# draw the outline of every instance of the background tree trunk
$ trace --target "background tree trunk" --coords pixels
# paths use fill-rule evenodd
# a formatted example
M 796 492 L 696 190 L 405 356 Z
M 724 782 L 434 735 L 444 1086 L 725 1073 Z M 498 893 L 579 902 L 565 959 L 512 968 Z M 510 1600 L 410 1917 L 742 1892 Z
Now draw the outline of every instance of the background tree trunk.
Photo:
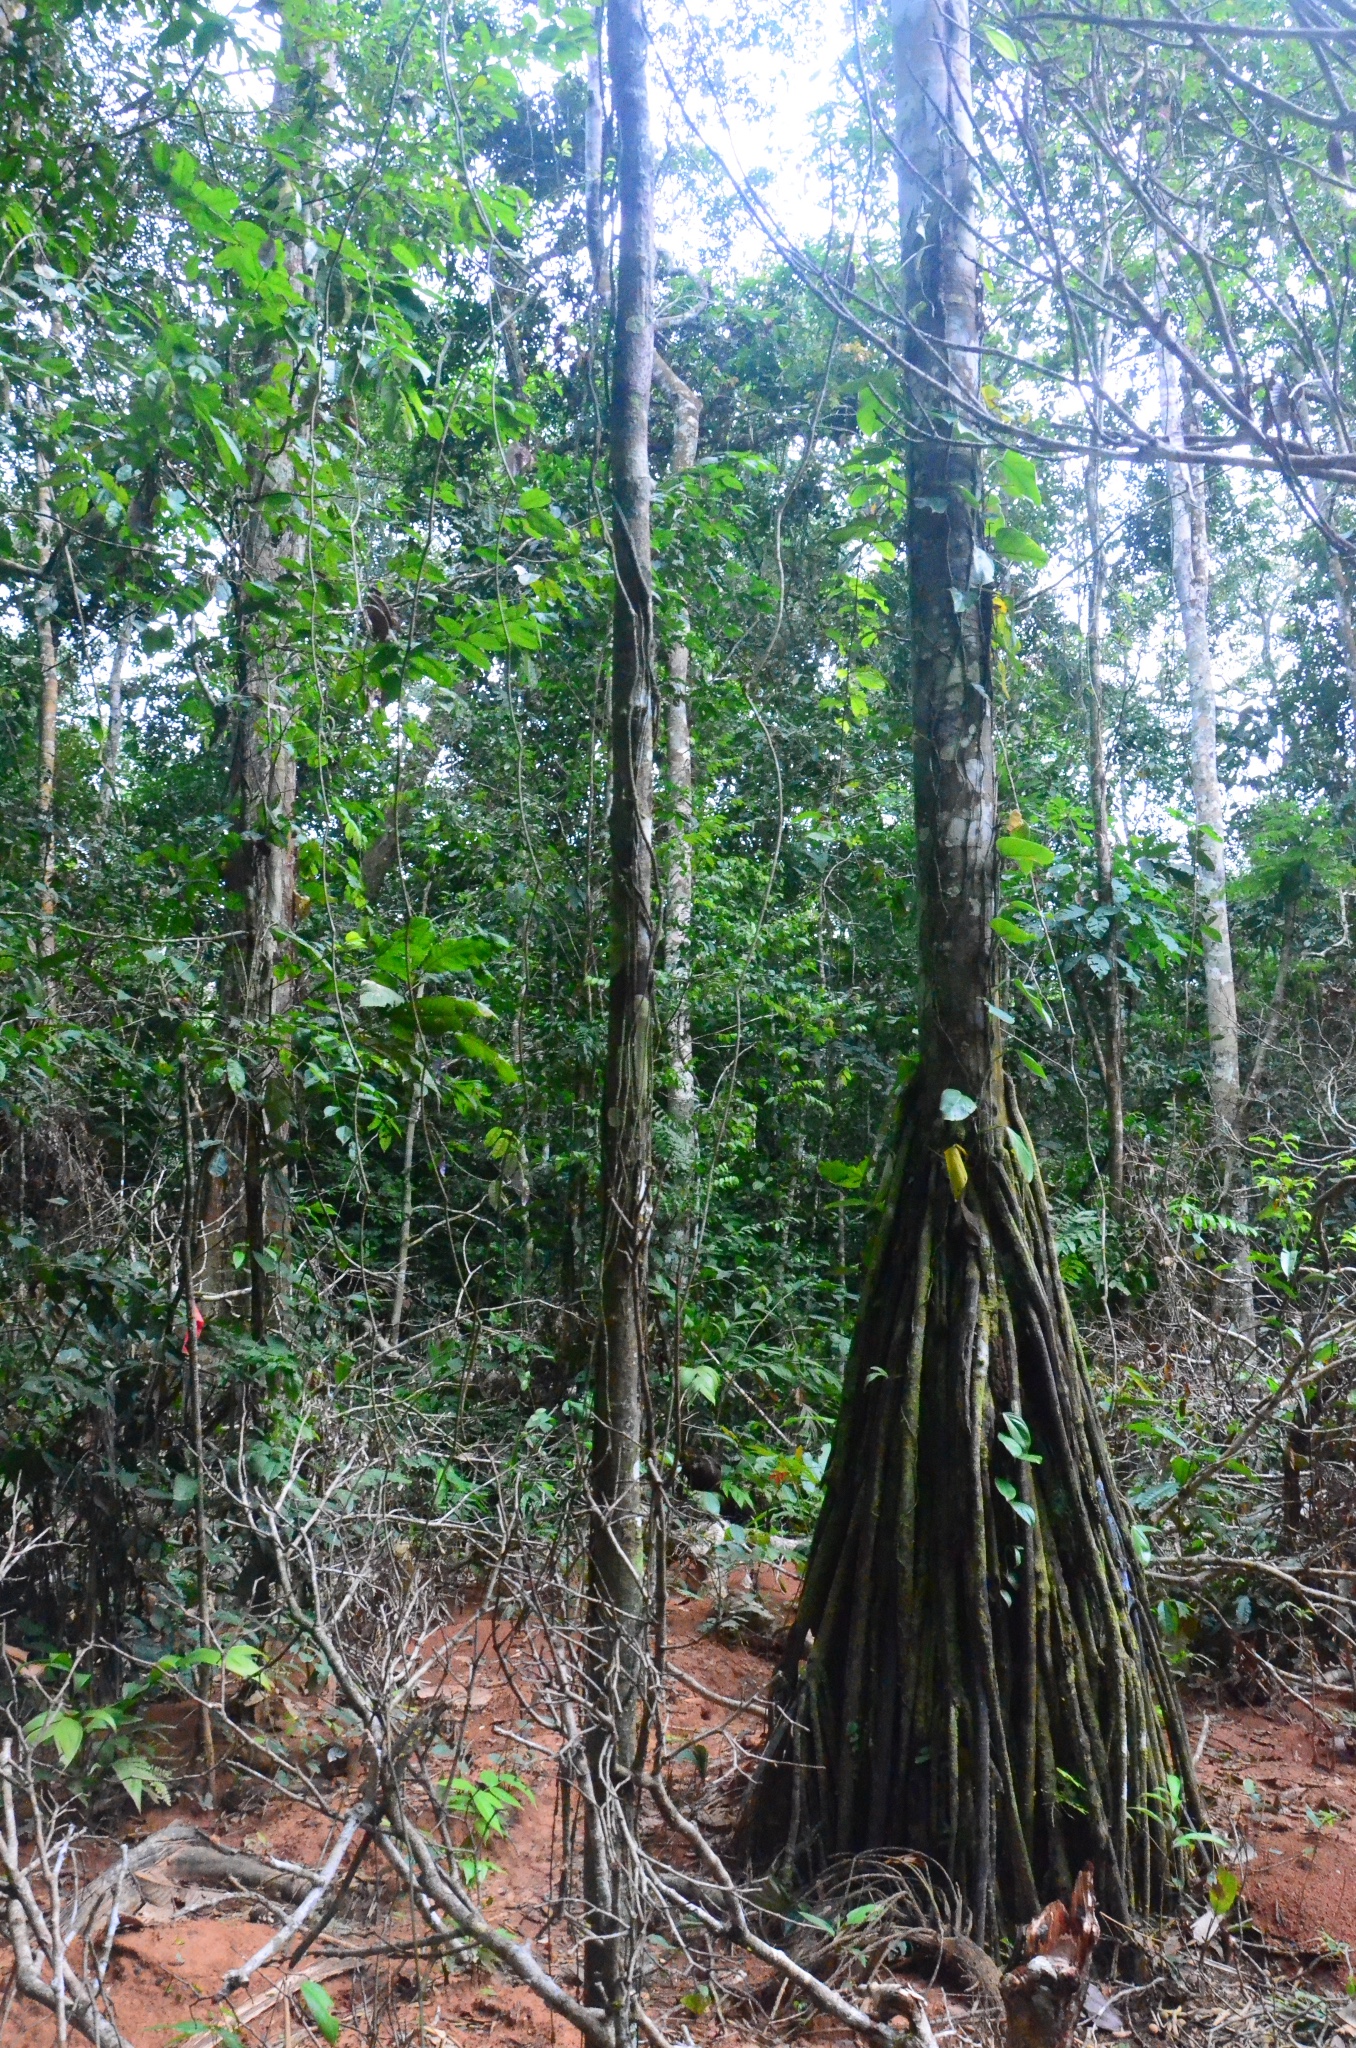
M 238 820 L 239 842 L 226 879 L 242 905 L 237 937 L 229 952 L 225 1007 L 248 1083 L 227 1111 L 222 1137 L 228 1169 L 209 1178 L 204 1216 L 208 1245 L 203 1306 L 235 1308 L 247 1294 L 251 1332 L 260 1339 L 272 1318 L 279 1245 L 286 1236 L 288 1205 L 284 1153 L 289 1131 L 289 1106 L 277 1053 L 276 1025 L 291 1003 L 289 936 L 296 922 L 297 862 L 293 828 L 298 770 L 290 736 L 297 641 L 288 609 L 305 539 L 289 522 L 299 473 L 291 445 L 297 422 L 289 416 L 275 445 L 251 451 L 249 495 L 237 546 L 234 583 L 237 678 L 230 788 Z M 299 48 L 288 34 L 273 102 L 274 130 L 284 159 L 305 160 L 313 149 L 326 78 L 323 50 Z M 315 221 L 308 220 L 289 177 L 280 177 L 275 189 L 274 256 L 299 290 L 307 284 L 305 253 Z M 259 386 L 276 376 L 286 344 L 270 337 L 258 352 L 252 371 Z M 244 1279 L 234 1271 L 232 1252 L 242 1237 L 248 1256 Z
M 50 958 L 56 949 L 55 917 L 56 829 L 55 803 L 60 677 L 56 636 L 51 607 L 55 601 L 46 582 L 38 584 L 39 615 L 37 629 L 41 685 L 39 711 L 37 810 L 40 839 L 39 906 L 39 949 L 41 957 Z M 55 555 L 57 535 L 47 460 L 38 455 L 37 524 L 41 566 L 47 571 Z
M 116 799 L 123 730 L 123 674 L 135 624 L 134 613 L 127 611 L 120 622 L 108 680 L 108 720 L 102 757 L 100 807 L 105 819 Z
M 647 79 L 647 36 L 641 0 L 608 0 L 608 54 L 617 137 L 620 211 L 609 428 L 615 582 L 611 692 L 610 959 L 608 1038 L 602 1121 L 601 1345 L 595 1385 L 588 1568 L 591 1718 L 585 1746 L 591 1785 L 585 1852 L 585 1887 L 591 1927 L 584 1960 L 586 2002 L 613 2013 L 619 2046 L 632 2035 L 627 1988 L 635 1916 L 618 1890 L 627 1860 L 611 1851 L 610 1822 L 634 1764 L 645 1617 L 642 1473 L 649 1251 L 653 1208 L 652 1143 L 654 1060 L 654 636 L 650 517 L 649 410 L 653 368 L 654 176 Z
M 1093 455 L 1085 468 L 1085 502 L 1088 522 L 1089 570 L 1088 625 L 1086 638 L 1089 790 L 1098 878 L 1098 902 L 1108 922 L 1101 948 L 1109 968 L 1102 982 L 1105 1024 L 1099 1058 L 1107 1105 L 1108 1129 L 1107 1175 L 1114 1203 L 1119 1204 L 1124 1196 L 1125 1174 L 1124 1069 L 1125 1065 L 1125 1025 L 1115 913 L 1114 848 L 1110 826 L 1105 731 L 1105 703 L 1102 666 L 1103 605 L 1105 590 L 1105 559 L 1101 531 L 1099 462 Z
M 689 688 L 690 651 L 684 624 L 665 648 L 666 691 L 666 761 L 672 820 L 667 859 L 663 959 L 671 996 L 666 1045 L 670 1074 L 666 1105 L 672 1129 L 676 1169 L 684 1175 L 693 1163 L 695 1095 L 691 1022 L 689 946 L 693 907 L 693 765 Z M 654 375 L 673 400 L 677 411 L 670 472 L 679 475 L 691 469 L 696 461 L 702 406 L 701 397 L 656 353 Z
M 1209 626 L 1209 543 L 1204 474 L 1196 465 L 1175 461 L 1166 466 L 1172 518 L 1172 566 L 1186 652 L 1190 700 L 1189 740 L 1196 835 L 1194 862 L 1200 913 L 1207 1028 L 1210 1042 L 1209 1089 L 1224 1186 L 1223 1212 L 1244 1225 L 1248 1220 L 1247 1165 L 1243 1147 L 1238 1015 L 1228 909 L 1225 852 L 1226 821 L 1217 760 L 1217 716 Z M 1239 1236 L 1228 1244 L 1230 1322 L 1251 1358 L 1256 1346 L 1256 1322 L 1248 1238 Z M 1170 446 L 1185 447 L 1181 378 L 1175 363 L 1160 349 L 1160 381 L 1164 438 Z
M 1175 1797 L 1196 1811 L 1190 1751 L 1066 1301 L 1044 1188 L 1003 1064 L 994 1008 L 998 814 L 989 662 L 991 562 L 981 543 L 981 451 L 954 430 L 948 394 L 978 395 L 981 290 L 975 244 L 968 12 L 963 0 L 894 0 L 899 178 L 914 437 L 910 440 L 908 538 L 920 925 L 920 1063 L 902 1103 L 883 1223 L 869 1264 L 818 1527 L 777 1688 L 786 1714 L 774 1722 L 751 1816 L 755 1847 L 778 1843 L 802 1859 L 886 1844 L 934 1854 L 957 1881 L 981 1943 L 1068 1886 L 1084 1858 L 1096 1863 L 1099 1893 L 1118 1917 L 1159 1894 L 1171 1863 Z

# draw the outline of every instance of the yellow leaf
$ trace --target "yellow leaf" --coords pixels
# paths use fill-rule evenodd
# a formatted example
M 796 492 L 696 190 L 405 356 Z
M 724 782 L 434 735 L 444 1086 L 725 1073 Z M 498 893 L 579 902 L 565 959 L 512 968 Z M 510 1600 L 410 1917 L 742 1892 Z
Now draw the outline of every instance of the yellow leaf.
M 956 1200 L 960 1200 L 968 1183 L 968 1171 L 966 1166 L 964 1149 L 959 1145 L 953 1145 L 945 1149 L 944 1158 L 953 1194 Z
M 1020 809 L 1015 809 L 1008 815 L 1006 829 L 1009 834 L 1019 833 L 1024 829 L 1025 821 Z

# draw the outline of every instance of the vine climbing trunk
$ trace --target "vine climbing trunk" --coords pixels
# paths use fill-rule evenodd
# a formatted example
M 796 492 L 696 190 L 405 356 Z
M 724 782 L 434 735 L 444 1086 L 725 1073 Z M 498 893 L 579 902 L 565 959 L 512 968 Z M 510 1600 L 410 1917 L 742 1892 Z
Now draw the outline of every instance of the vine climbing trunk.
M 1248 1222 L 1248 1184 L 1244 1141 L 1237 1002 L 1231 941 L 1225 857 L 1226 820 L 1217 759 L 1217 714 L 1209 620 L 1209 536 L 1204 474 L 1199 466 L 1179 459 L 1166 465 L 1171 511 L 1172 566 L 1186 656 L 1189 692 L 1189 743 L 1195 824 L 1194 867 L 1199 908 L 1206 1017 L 1210 1048 L 1209 1089 L 1224 1190 L 1223 1211 L 1240 1227 Z M 1228 1244 L 1227 1310 L 1230 1322 L 1250 1359 L 1256 1352 L 1256 1321 L 1248 1237 L 1239 1232 Z M 1164 349 L 1159 349 L 1163 436 L 1169 446 L 1186 449 L 1182 376 Z
M 616 132 L 619 215 L 609 421 L 614 591 L 610 719 L 611 759 L 608 1040 L 602 1111 L 601 1333 L 595 1378 L 588 1549 L 589 1695 L 585 1751 L 589 1782 L 584 1867 L 588 1924 L 584 1968 L 586 2002 L 610 2014 L 619 2048 L 634 2036 L 629 1987 L 637 1912 L 622 1892 L 626 1862 L 614 1837 L 635 1767 L 646 1615 L 642 1476 L 649 1254 L 653 1212 L 652 1127 L 655 955 L 653 772 L 655 668 L 649 416 L 654 347 L 654 173 L 647 77 L 647 35 L 642 0 L 607 0 L 608 57 Z
M 750 1810 L 751 1847 L 805 1861 L 874 1846 L 906 1846 L 938 1857 L 959 1886 L 980 1943 L 1008 1929 L 1092 1860 L 1099 1894 L 1117 1918 L 1158 1896 L 1170 1874 L 1179 1813 L 1197 1811 L 1190 1749 L 1069 1311 L 1040 1170 L 1003 1064 L 994 988 L 999 830 L 990 669 L 991 561 L 982 543 L 982 449 L 956 423 L 979 409 L 981 336 L 967 0 L 894 0 L 898 157 L 910 402 L 908 545 L 920 956 L 920 1061 L 902 1100 L 879 1233 L 867 1269 L 821 1512 L 778 1681 L 767 1755 Z

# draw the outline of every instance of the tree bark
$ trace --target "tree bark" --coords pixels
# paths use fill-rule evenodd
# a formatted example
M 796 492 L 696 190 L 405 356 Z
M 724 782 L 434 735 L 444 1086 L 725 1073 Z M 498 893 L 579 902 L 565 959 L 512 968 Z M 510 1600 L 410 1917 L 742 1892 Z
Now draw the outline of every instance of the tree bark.
M 1209 542 L 1203 471 L 1180 460 L 1166 465 L 1171 515 L 1173 574 L 1186 652 L 1190 706 L 1189 736 L 1195 827 L 1194 869 L 1201 914 L 1203 979 L 1210 1049 L 1209 1082 L 1217 1151 L 1221 1162 L 1226 1212 L 1242 1225 L 1248 1221 L 1247 1171 L 1243 1145 L 1238 1017 L 1230 932 L 1225 857 L 1225 809 L 1217 762 L 1217 714 L 1209 624 Z M 1257 1342 L 1250 1250 L 1246 1236 L 1237 1236 L 1229 1243 L 1229 1312 L 1234 1330 L 1251 1356 Z M 1160 349 L 1160 382 L 1164 439 L 1172 446 L 1185 448 L 1182 387 L 1178 366 Z
M 234 563 L 234 618 L 237 678 L 230 787 L 238 824 L 238 843 L 225 878 L 242 905 L 225 975 L 224 1008 L 248 1083 L 228 1107 L 221 1134 L 228 1170 L 209 1177 L 204 1221 L 209 1245 L 203 1295 L 218 1311 L 247 1303 L 251 1333 L 262 1339 L 273 1313 L 279 1243 L 286 1237 L 288 1206 L 285 1154 L 289 1121 L 276 1029 L 291 1004 L 290 937 L 296 921 L 297 859 L 293 828 L 298 770 L 289 732 L 294 718 L 290 598 L 305 542 L 289 521 L 299 468 L 291 447 L 296 419 L 287 417 L 274 444 L 251 450 L 249 490 Z M 282 51 L 286 75 L 275 85 L 272 121 L 290 156 L 305 157 L 298 136 L 313 142 L 325 81 L 323 52 L 299 49 L 289 34 Z M 299 289 L 306 285 L 305 251 L 316 222 L 306 217 L 288 178 L 275 187 L 273 255 Z M 252 371 L 261 386 L 277 375 L 287 343 L 270 335 L 258 351 Z M 232 1254 L 242 1223 L 247 1259 L 244 1280 L 235 1273 Z
M 601 1340 L 595 1382 L 588 1568 L 590 1720 L 584 1746 L 591 1785 L 584 1865 L 589 1927 L 584 1959 L 585 2001 L 612 2014 L 619 2048 L 634 2034 L 628 1989 L 634 1916 L 620 1890 L 627 1860 L 612 1849 L 616 1807 L 635 1764 L 645 1620 L 642 1469 L 649 1255 L 653 1208 L 652 1149 L 655 960 L 653 774 L 655 660 L 648 413 L 653 370 L 654 174 L 647 78 L 647 37 L 642 0 L 607 0 L 608 55 L 617 134 L 619 221 L 609 432 L 615 582 L 611 687 L 610 950 L 608 1037 L 602 1120 Z
M 1118 1918 L 1160 1894 L 1173 1863 L 1174 1801 L 1197 1812 L 1190 1750 L 1068 1307 L 1043 1183 L 1002 1062 L 996 1007 L 997 793 L 990 679 L 990 559 L 983 547 L 981 451 L 955 429 L 955 395 L 977 398 L 981 338 L 966 0 L 894 0 L 899 172 L 911 409 L 908 538 L 920 939 L 920 1062 L 902 1100 L 882 1225 L 868 1266 L 821 1511 L 777 1687 L 778 1703 L 750 1815 L 752 1847 L 804 1860 L 888 1844 L 933 1854 L 957 1883 L 980 1943 L 1068 1886 L 1085 1859 L 1096 1864 L 1098 1891 Z
M 1099 459 L 1092 455 L 1087 463 L 1084 482 L 1090 557 L 1088 629 L 1086 636 L 1089 787 L 1098 882 L 1098 901 L 1108 924 L 1101 949 L 1109 969 L 1102 982 L 1105 1025 L 1099 1060 L 1107 1103 L 1108 1135 L 1107 1175 L 1114 1203 L 1120 1204 L 1124 1195 L 1125 1171 L 1124 1076 L 1125 1054 L 1124 1006 L 1115 915 L 1114 848 L 1110 827 L 1105 736 L 1105 703 L 1102 669 L 1102 641 L 1105 559 L 1101 535 Z
M 51 594 L 45 581 L 38 586 L 39 602 L 43 607 L 37 627 L 41 684 L 39 713 L 37 810 L 40 840 L 39 907 L 39 955 L 49 959 L 56 950 L 55 918 L 56 830 L 55 800 L 60 679 L 56 635 L 49 603 Z M 38 455 L 37 525 L 42 571 L 48 570 L 56 550 L 56 532 L 47 459 Z
M 120 622 L 108 679 L 108 723 L 102 755 L 100 809 L 105 820 L 116 798 L 118 773 L 120 764 L 124 717 L 123 704 L 123 673 L 135 623 L 133 615 L 129 610 Z
M 591 276 L 591 301 L 595 309 L 602 298 L 606 266 L 602 181 L 605 119 L 601 44 L 603 9 L 597 6 L 594 11 L 594 34 L 587 53 L 587 77 L 588 97 L 585 115 L 585 229 Z
M 690 993 L 690 937 L 693 909 L 693 765 L 689 689 L 690 655 L 685 622 L 666 647 L 666 763 L 672 817 L 666 866 L 663 959 L 670 999 L 667 1041 L 669 1076 L 667 1103 L 676 1168 L 683 1177 L 694 1163 L 696 1089 L 693 1062 Z M 677 475 L 692 469 L 696 459 L 702 408 L 701 397 L 656 353 L 655 377 L 673 399 L 677 413 L 670 470 Z

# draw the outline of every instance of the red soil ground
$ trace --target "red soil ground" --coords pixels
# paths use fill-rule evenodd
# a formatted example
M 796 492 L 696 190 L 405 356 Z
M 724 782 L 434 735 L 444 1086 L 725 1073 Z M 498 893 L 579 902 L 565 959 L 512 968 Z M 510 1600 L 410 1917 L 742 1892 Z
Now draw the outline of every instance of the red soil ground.
M 1193 1737 L 1205 1736 L 1200 1768 L 1214 1826 L 1235 1844 L 1230 1861 L 1245 1880 L 1244 1909 L 1266 1936 L 1307 1959 L 1328 1955 L 1340 1976 L 1351 1977 L 1356 1949 L 1356 1770 L 1326 1725 L 1288 1701 L 1265 1708 L 1211 1708 L 1205 1729 L 1199 1708 L 1192 1716 Z M 570 1977 L 575 1962 L 563 1924 L 548 1908 L 559 1879 L 559 1824 L 550 1738 L 522 1711 L 532 1683 L 527 1669 L 505 1673 L 492 1650 L 488 1625 L 469 1614 L 445 1630 L 444 1652 L 425 1689 L 462 1709 L 473 1767 L 512 1770 L 533 1791 L 496 1845 L 482 1903 L 492 1920 L 532 1937 L 548 1967 Z M 177 2032 L 203 2029 L 197 2048 L 215 2048 L 215 2027 L 235 2025 L 222 1998 L 222 1977 L 268 1939 L 269 1923 L 249 1919 L 250 1900 L 196 1899 L 181 1891 L 121 1929 L 108 1982 L 118 2023 L 135 2048 L 171 2048 Z M 337 1969 L 314 1950 L 298 1977 L 323 1978 L 345 2025 L 340 2048 L 403 2048 L 420 2040 L 432 2048 L 529 2048 L 574 2038 L 528 1991 L 479 1971 L 425 1968 L 421 1981 L 408 1961 Z M 709 1754 L 708 1778 L 717 1776 L 759 1742 L 770 1653 L 713 1630 L 711 1600 L 679 1591 L 672 1601 L 667 1707 L 671 1745 L 698 1744 Z M 188 1803 L 151 1812 L 124 1832 L 132 1837 L 182 1818 L 206 1830 L 221 1844 L 315 1866 L 332 1837 L 326 1820 L 276 1794 L 249 1816 L 202 1812 Z M 757 2032 L 747 2011 L 690 2012 L 679 2003 L 684 1986 L 655 1987 L 654 2014 L 671 2040 L 739 2048 Z M 237 2028 L 249 2048 L 324 2048 L 295 1995 L 279 1997 Z M 55 2028 L 48 2016 L 21 2001 L 7 2009 L 0 1991 L 0 2048 L 54 2048 Z M 293 1740 L 324 1741 L 324 1700 L 284 1695 Z M 778 1616 L 790 1597 L 791 1583 L 764 1571 L 753 1591 Z M 282 1979 L 278 1970 L 258 1974 L 237 2004 L 255 2004 Z M 945 2027 L 947 1997 L 933 1990 L 934 2021 Z M 836 2039 L 836 2029 L 814 2027 L 819 2045 Z M 338 1785 L 336 1811 L 357 1795 Z

